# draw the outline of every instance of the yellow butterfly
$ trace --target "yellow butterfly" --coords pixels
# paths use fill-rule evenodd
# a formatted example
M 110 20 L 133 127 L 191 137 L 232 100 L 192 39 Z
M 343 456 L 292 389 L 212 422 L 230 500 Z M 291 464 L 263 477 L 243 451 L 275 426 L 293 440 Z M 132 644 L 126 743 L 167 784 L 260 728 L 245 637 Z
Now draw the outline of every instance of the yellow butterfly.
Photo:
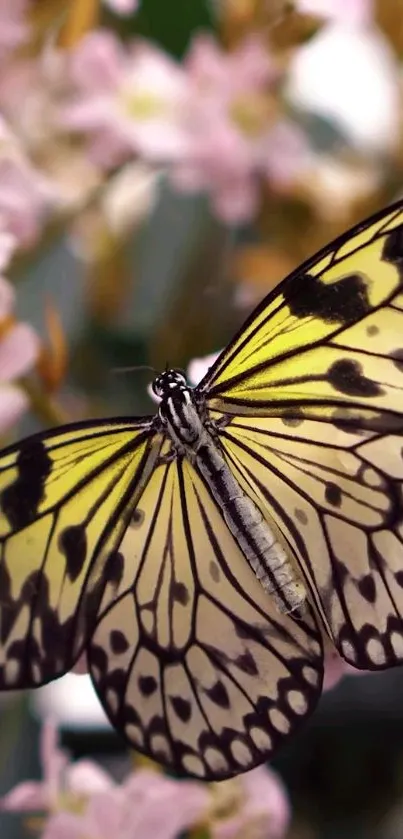
M 313 709 L 320 695 L 323 673 L 323 637 L 327 635 L 345 659 L 359 668 L 380 669 L 403 661 L 403 201 L 354 228 L 299 268 L 263 301 L 197 387 L 190 389 L 181 371 L 169 370 L 155 378 L 152 389 L 161 400 L 156 416 L 79 423 L 36 435 L 4 451 L 0 457 L 0 689 L 32 688 L 66 673 L 84 651 L 94 685 L 112 725 L 136 748 L 177 771 L 212 780 L 238 774 L 264 761 Z

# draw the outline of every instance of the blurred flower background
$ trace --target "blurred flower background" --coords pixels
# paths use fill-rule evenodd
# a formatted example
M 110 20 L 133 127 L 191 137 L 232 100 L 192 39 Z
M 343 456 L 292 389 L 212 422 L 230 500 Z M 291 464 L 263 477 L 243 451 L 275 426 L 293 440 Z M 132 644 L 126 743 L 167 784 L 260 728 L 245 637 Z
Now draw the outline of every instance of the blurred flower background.
M 35 0 L 0 0 L 0 436 L 4 445 L 33 430 L 87 417 L 141 413 L 153 409 L 147 388 L 151 376 L 141 365 L 189 367 L 189 376 L 195 381 L 257 302 L 296 265 L 356 221 L 403 195 L 403 0 Z M 268 769 L 263 767 L 237 780 L 209 786 L 167 778 L 143 760 L 127 754 L 105 720 L 86 676 L 71 675 L 29 697 L 10 695 L 0 698 L 1 839 L 43 835 L 47 839 L 166 839 L 188 834 L 193 839 L 313 839 L 332 836 L 403 839 L 403 679 L 400 670 L 355 678 L 332 652 L 327 657 L 326 691 L 317 714 Z M 71 765 L 57 743 L 56 723 L 76 762 Z M 133 367 L 133 372 L 117 374 L 118 367 Z M 37 759 L 41 737 L 42 770 Z M 9 812 L 28 811 L 22 819 Z

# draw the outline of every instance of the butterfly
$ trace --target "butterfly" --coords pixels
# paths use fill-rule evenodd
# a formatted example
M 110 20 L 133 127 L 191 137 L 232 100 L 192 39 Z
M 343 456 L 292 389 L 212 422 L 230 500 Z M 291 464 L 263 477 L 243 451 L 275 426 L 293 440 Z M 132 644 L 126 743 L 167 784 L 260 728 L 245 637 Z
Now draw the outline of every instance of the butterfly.
M 357 668 L 378 670 L 403 661 L 403 209 L 401 201 L 343 235 L 295 271 L 264 299 L 195 389 L 190 388 L 182 371 L 168 369 L 155 378 L 152 389 L 161 402 L 155 416 L 82 422 L 37 434 L 4 450 L 0 456 L 0 690 L 37 687 L 67 672 L 84 653 L 94 686 L 112 725 L 132 746 L 175 771 L 207 780 L 231 777 L 265 761 L 313 710 L 321 693 L 325 642 Z

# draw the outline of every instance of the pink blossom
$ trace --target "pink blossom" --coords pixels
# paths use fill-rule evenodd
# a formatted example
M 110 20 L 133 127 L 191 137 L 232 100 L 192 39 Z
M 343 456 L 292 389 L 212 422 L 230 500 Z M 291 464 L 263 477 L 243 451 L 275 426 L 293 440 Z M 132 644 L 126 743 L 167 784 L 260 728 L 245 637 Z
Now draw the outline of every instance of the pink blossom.
M 84 760 L 70 765 L 65 754 L 58 746 L 55 726 L 49 720 L 43 727 L 41 742 L 41 759 L 44 778 L 42 782 L 27 782 L 20 784 L 0 801 L 3 809 L 23 811 L 42 810 L 48 813 L 43 835 L 43 839 L 98 839 L 134 839 L 138 836 L 144 839 L 172 839 L 204 818 L 211 802 L 208 787 L 193 781 L 177 781 L 165 777 L 158 772 L 142 769 L 132 772 L 121 785 L 116 784 L 111 777 L 92 761 Z
M 232 53 L 225 52 L 208 36 L 200 36 L 194 40 L 185 65 L 188 75 L 191 94 L 187 114 L 188 129 L 191 145 L 188 154 L 173 171 L 174 182 L 178 188 L 187 190 L 204 189 L 209 193 L 217 214 L 226 221 L 234 223 L 248 220 L 258 208 L 259 186 L 262 178 L 281 186 L 290 181 L 307 161 L 307 145 L 303 134 L 296 127 L 278 114 L 275 99 L 270 93 L 270 86 L 278 80 L 278 71 L 263 40 L 257 35 L 247 39 Z
M 8 267 L 10 260 L 14 253 L 17 247 L 17 239 L 9 232 L 0 230 L 0 273 Z M 4 294 L 6 293 L 6 299 L 10 302 L 7 308 L 7 315 L 14 302 L 14 298 L 11 286 L 8 284 L 4 284 L 8 291 L 6 292 L 2 288 L 0 291 L 0 317 L 4 317 L 3 310 L 3 306 Z
M 41 839 L 111 839 L 174 839 L 184 832 L 196 828 L 206 830 L 213 839 L 241 839 L 250 835 L 257 839 L 281 839 L 286 831 L 289 819 L 289 804 L 284 788 L 275 773 L 263 766 L 241 776 L 221 783 L 205 784 L 198 781 L 175 780 L 150 769 L 139 769 L 131 772 L 120 786 L 94 762 L 82 760 L 70 765 L 66 755 L 58 746 L 55 726 L 49 720 L 43 727 L 41 739 L 41 759 L 44 778 L 42 782 L 27 782 L 20 784 L 0 800 L 0 808 L 7 810 L 43 810 L 47 814 Z
M 91 33 L 81 41 L 71 58 L 70 75 L 74 90 L 70 103 L 60 109 L 60 123 L 71 130 L 85 132 L 91 136 L 90 152 L 95 160 L 105 166 L 113 166 L 135 152 L 141 155 L 153 162 L 177 160 L 185 153 L 187 146 L 187 137 L 182 121 L 187 102 L 187 82 L 185 73 L 170 57 L 154 46 L 139 40 L 131 44 L 127 49 L 110 33 L 100 31 Z
M 234 779 L 214 785 L 217 798 L 216 803 L 217 811 L 214 815 L 214 808 L 209 826 L 212 839 L 243 839 L 250 835 L 255 839 L 282 839 L 287 829 L 290 817 L 290 808 L 285 790 L 278 776 L 266 766 L 260 766 Z
M 58 736 L 55 724 L 49 719 L 43 724 L 40 742 L 40 754 L 43 780 L 39 782 L 29 781 L 20 783 L 0 800 L 1 809 L 17 811 L 39 811 L 58 812 L 65 807 L 73 809 L 83 802 L 83 797 L 102 794 L 114 789 L 115 785 L 108 774 L 92 761 L 82 760 L 70 765 L 67 753 L 58 746 Z
M 137 11 L 139 3 L 138 0 L 104 0 L 104 4 L 117 14 L 122 15 L 130 15 Z
M 0 77 L 0 109 L 8 124 L 20 140 L 25 151 L 36 152 L 42 148 L 44 143 L 48 143 L 57 137 L 56 106 L 63 94 L 66 77 L 66 69 L 67 55 L 52 44 L 47 46 L 36 58 L 18 57 L 8 63 L 7 72 Z
M 306 162 L 307 148 L 304 136 L 297 128 L 279 114 L 275 98 L 270 91 L 279 78 L 279 72 L 260 36 L 249 37 L 234 53 L 225 52 L 210 36 L 199 36 L 194 40 L 186 61 L 180 66 L 156 47 L 139 40 L 126 47 L 110 33 L 99 31 L 91 33 L 81 41 L 71 58 L 70 75 L 72 94 L 60 110 L 60 123 L 70 130 L 82 132 L 89 137 L 91 158 L 104 167 L 112 167 L 138 153 L 148 163 L 168 166 L 174 184 L 181 190 L 204 190 L 209 194 L 216 212 L 226 221 L 237 222 L 249 219 L 257 209 L 261 180 L 268 180 L 281 188 L 291 180 Z
M 0 431 L 5 431 L 12 426 L 29 407 L 28 397 L 21 387 L 14 384 L 14 380 L 27 373 L 36 362 L 40 348 L 40 344 L 37 334 L 29 324 L 15 322 L 12 312 L 14 304 L 14 290 L 7 280 L 0 276 Z M 8 261 L 10 254 L 10 249 L 14 247 L 13 238 L 6 234 L 0 234 L 0 270 Z M 1 247 L 3 239 L 3 250 Z
M 26 19 L 27 4 L 27 0 L 0 0 L 0 60 L 4 59 L 11 52 L 27 40 L 29 33 L 28 23 Z
M 26 247 L 31 246 L 37 239 L 42 231 L 44 222 L 51 205 L 56 197 L 49 181 L 22 156 L 2 155 L 0 151 L 0 220 L 3 228 L 14 235 L 21 246 Z
M 24 152 L 19 139 L 0 114 L 0 229 L 2 234 L 6 232 L 14 237 L 19 246 L 25 247 L 32 245 L 41 232 L 43 223 L 52 203 L 55 199 L 55 193 L 49 181 L 39 170 L 34 167 Z

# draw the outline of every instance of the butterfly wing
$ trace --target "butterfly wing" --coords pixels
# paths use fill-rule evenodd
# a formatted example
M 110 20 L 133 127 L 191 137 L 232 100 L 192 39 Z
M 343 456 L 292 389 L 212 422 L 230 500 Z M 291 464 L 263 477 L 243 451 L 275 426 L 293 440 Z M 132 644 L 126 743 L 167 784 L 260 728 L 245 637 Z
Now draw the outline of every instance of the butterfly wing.
M 403 661 L 403 208 L 402 201 L 342 237 L 293 274 L 265 300 L 199 386 L 199 394 L 206 397 L 211 419 L 216 421 L 223 450 L 232 469 L 269 521 L 274 519 L 284 535 L 324 623 L 341 654 L 354 666 L 376 669 Z
M 140 421 L 108 421 L 73 425 L 35 436 L 2 452 L 0 463 L 0 689 L 37 686 L 64 673 L 73 666 L 91 631 L 105 587 L 112 593 L 122 573 L 123 559 L 118 547 L 140 493 L 150 473 L 161 443 L 159 435 L 152 433 L 150 420 Z
M 101 605 L 100 617 L 88 651 L 90 672 L 110 721 L 134 747 L 177 771 L 207 779 L 229 777 L 261 763 L 315 706 L 321 689 L 323 663 L 321 637 L 309 607 L 299 621 L 277 612 L 249 567 L 204 482 L 189 462 L 165 457 L 168 450 L 163 449 L 161 459 L 151 475 L 137 508 L 137 517 L 129 527 L 119 548 L 124 558 L 124 573 L 113 601 Z

